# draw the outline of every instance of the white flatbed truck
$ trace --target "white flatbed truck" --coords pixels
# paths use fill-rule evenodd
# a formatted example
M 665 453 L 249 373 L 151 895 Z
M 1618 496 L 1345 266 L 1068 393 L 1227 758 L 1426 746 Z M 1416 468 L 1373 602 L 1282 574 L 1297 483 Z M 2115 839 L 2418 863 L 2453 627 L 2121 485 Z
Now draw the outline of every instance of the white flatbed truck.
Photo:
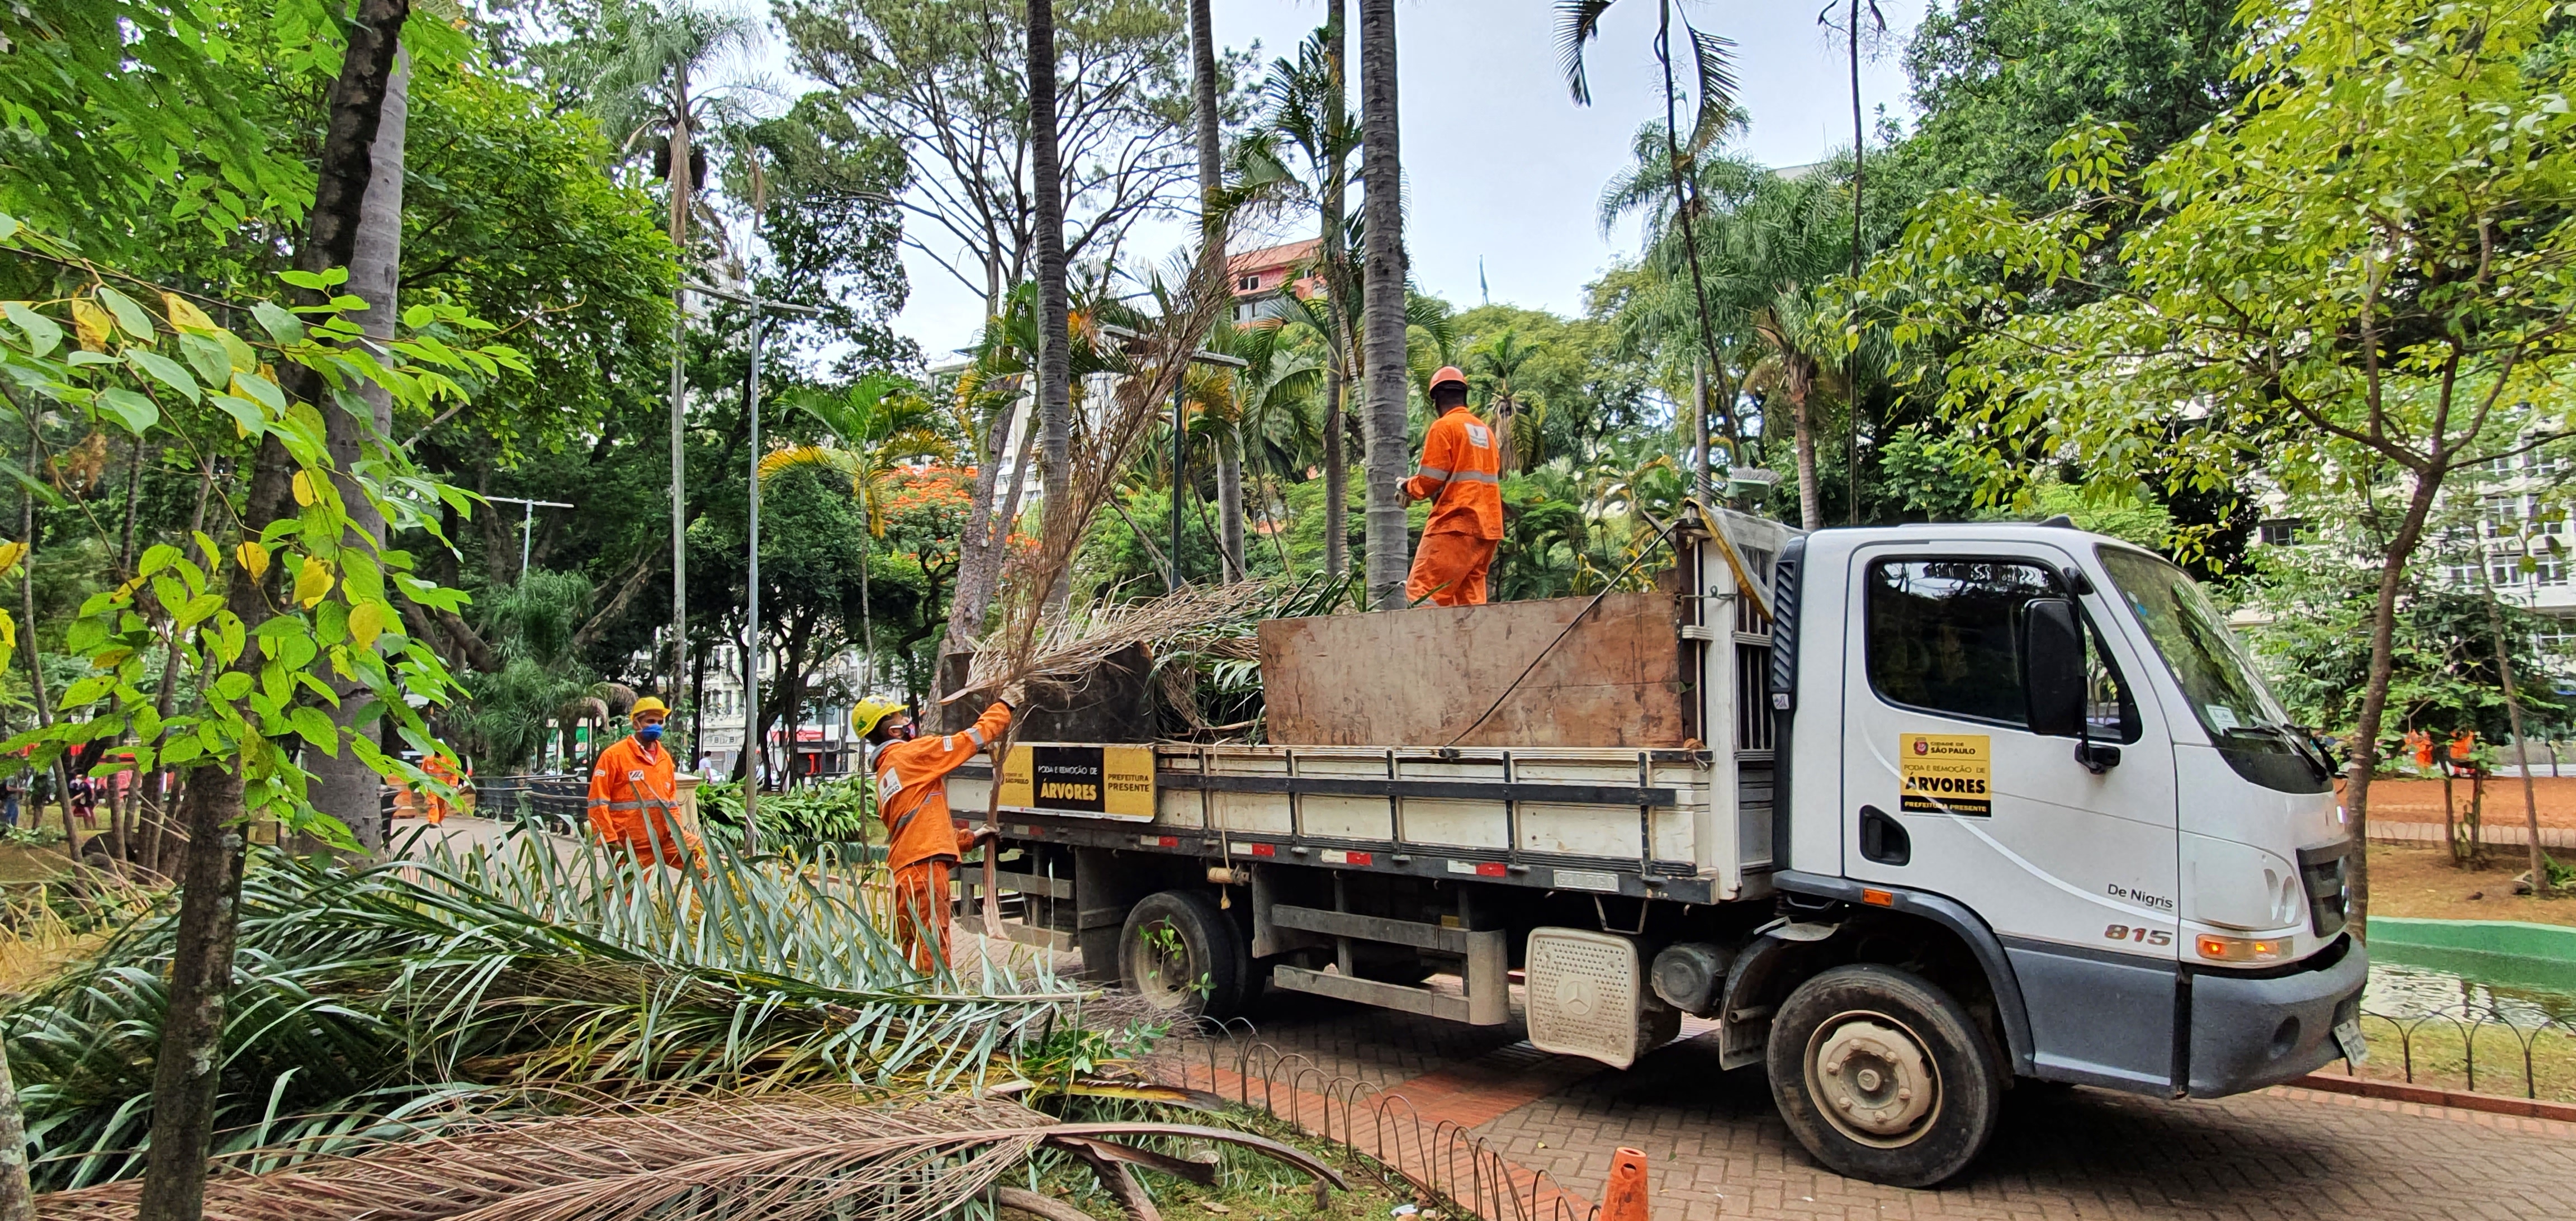
M 1875 1182 L 1928 1186 L 1965 1169 L 1993 1134 L 2003 1092 L 2018 1080 L 2075 1083 L 2177 1098 L 2219 1097 L 2292 1079 L 2361 1049 L 2357 1018 L 2367 956 L 2344 928 L 2344 873 L 2352 843 L 2323 754 L 2286 720 L 2204 594 L 2162 557 L 2067 526 L 1988 523 L 1796 531 L 1725 512 L 1676 531 L 1678 562 L 1655 593 L 1273 621 L 1261 630 L 1272 745 L 1028 743 L 1004 767 L 1001 936 L 1069 951 L 1169 1008 L 1240 1014 L 1267 986 L 1483 1025 L 1510 1021 L 1509 974 L 1524 973 L 1527 1032 L 1537 1047 L 1624 1067 L 1674 1035 L 1684 1012 L 1715 1020 L 1724 1067 L 1763 1063 L 1788 1126 L 1824 1165 Z M 952 779 L 956 809 L 983 807 L 989 768 Z

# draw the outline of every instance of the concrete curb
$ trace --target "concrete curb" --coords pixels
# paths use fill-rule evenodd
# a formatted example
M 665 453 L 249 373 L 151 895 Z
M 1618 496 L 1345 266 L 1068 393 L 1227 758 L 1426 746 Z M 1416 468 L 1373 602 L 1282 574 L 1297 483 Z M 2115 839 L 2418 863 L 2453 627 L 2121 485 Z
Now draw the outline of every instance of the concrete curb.
M 2315 1073 L 2283 1084 L 2287 1087 L 2518 1117 L 2576 1123 L 2576 1104 L 2447 1090 L 2420 1085 L 2322 1073 Z

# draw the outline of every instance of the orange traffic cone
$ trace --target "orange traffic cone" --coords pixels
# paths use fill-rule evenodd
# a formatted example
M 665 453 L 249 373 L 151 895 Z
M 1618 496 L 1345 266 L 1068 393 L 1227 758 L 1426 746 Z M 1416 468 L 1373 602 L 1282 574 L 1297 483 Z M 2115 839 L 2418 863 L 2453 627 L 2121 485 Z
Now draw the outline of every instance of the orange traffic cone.
M 1599 1221 L 1649 1221 L 1646 1154 L 1640 1149 L 1621 1147 L 1615 1153 L 1599 1215 Z

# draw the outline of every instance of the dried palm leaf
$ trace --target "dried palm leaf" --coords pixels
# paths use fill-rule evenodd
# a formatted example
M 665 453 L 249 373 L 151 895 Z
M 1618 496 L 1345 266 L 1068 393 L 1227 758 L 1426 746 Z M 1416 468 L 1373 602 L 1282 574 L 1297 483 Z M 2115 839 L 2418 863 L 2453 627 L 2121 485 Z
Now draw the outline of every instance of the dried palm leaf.
M 1045 1146 L 1064 1148 L 1097 1165 L 1135 1163 L 1186 1174 L 1193 1165 L 1113 1142 L 1112 1137 L 1171 1136 L 1235 1143 L 1264 1153 L 1341 1187 L 1331 1168 L 1296 1150 L 1248 1133 L 1190 1125 L 1139 1123 L 1062 1124 L 1007 1102 L 948 1097 L 897 1107 L 810 1092 L 790 1097 L 696 1102 L 661 1110 L 626 1110 L 477 1126 L 421 1141 L 383 1144 L 265 1174 L 220 1173 L 208 1182 L 205 1215 L 211 1221 L 319 1221 L 356 1216 L 396 1221 L 623 1221 L 650 1217 L 735 1216 L 791 1221 L 861 1214 L 890 1221 L 928 1221 L 992 1191 L 1002 1177 Z M 99 1221 L 133 1216 L 141 1184 L 126 1182 L 39 1197 L 38 1215 L 53 1221 Z

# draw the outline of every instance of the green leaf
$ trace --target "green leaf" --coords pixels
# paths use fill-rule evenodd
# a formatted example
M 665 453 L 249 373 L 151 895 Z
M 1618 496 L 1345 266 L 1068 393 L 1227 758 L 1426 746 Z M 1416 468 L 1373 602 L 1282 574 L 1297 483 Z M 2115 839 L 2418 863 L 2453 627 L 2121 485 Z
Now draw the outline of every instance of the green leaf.
M 208 400 L 232 417 L 247 437 L 255 439 L 264 435 L 268 429 L 267 419 L 257 403 L 229 394 L 210 394 Z
M 284 344 L 302 343 L 306 337 L 305 325 L 291 313 L 273 302 L 263 300 L 252 305 L 252 314 L 277 343 Z
M 426 326 L 435 319 L 436 311 L 427 305 L 414 305 L 405 310 L 402 316 L 402 321 L 405 328 L 415 330 Z
M 167 544 L 155 544 L 147 548 L 140 560 L 137 571 L 138 575 L 151 576 L 184 558 L 184 553 L 177 547 Z
M 179 626 L 183 631 L 222 610 L 226 601 L 224 593 L 210 591 L 190 598 L 174 613 Z
M 228 700 L 239 700 L 248 695 L 253 688 L 254 680 L 250 674 L 237 670 L 226 672 L 218 677 L 213 686 L 214 694 Z
M 179 349 L 201 382 L 218 387 L 227 383 L 232 372 L 230 354 L 222 343 L 205 335 L 184 332 L 178 339 Z
M 113 288 L 102 284 L 96 291 L 96 296 L 114 315 L 120 327 L 135 339 L 146 343 L 153 342 L 157 335 L 157 328 L 149 313 L 140 304 Z
M 283 414 L 287 408 L 287 400 L 276 384 L 260 373 L 255 371 L 236 374 L 232 383 L 258 401 L 272 412 Z
M 289 713 L 288 719 L 297 734 L 306 741 L 333 757 L 337 758 L 339 732 L 329 717 L 318 709 L 298 706 Z
M 100 699 L 113 687 L 113 677 L 105 675 L 93 675 L 76 681 L 64 691 L 58 702 L 60 708 L 70 709 L 83 707 Z
M 112 388 L 100 392 L 98 403 L 112 412 L 132 435 L 140 437 L 158 423 L 160 416 L 158 407 L 147 397 L 134 391 L 121 388 Z
M 153 377 L 181 395 L 189 402 L 194 403 L 198 399 L 200 392 L 196 379 L 185 366 L 147 349 L 136 347 L 126 350 L 127 358 Z
M 278 278 L 291 285 L 317 292 L 345 282 L 349 275 L 346 267 L 332 267 L 318 274 L 297 269 L 291 269 L 278 273 Z
M 27 336 L 33 355 L 43 357 L 51 353 L 62 342 L 63 332 L 61 326 L 36 312 L 24 302 L 13 301 L 0 304 L 0 313 L 5 313 Z
M 203 742 L 197 733 L 190 733 L 173 737 L 162 750 L 161 758 L 166 763 L 174 765 L 187 762 L 200 757 L 205 753 Z

